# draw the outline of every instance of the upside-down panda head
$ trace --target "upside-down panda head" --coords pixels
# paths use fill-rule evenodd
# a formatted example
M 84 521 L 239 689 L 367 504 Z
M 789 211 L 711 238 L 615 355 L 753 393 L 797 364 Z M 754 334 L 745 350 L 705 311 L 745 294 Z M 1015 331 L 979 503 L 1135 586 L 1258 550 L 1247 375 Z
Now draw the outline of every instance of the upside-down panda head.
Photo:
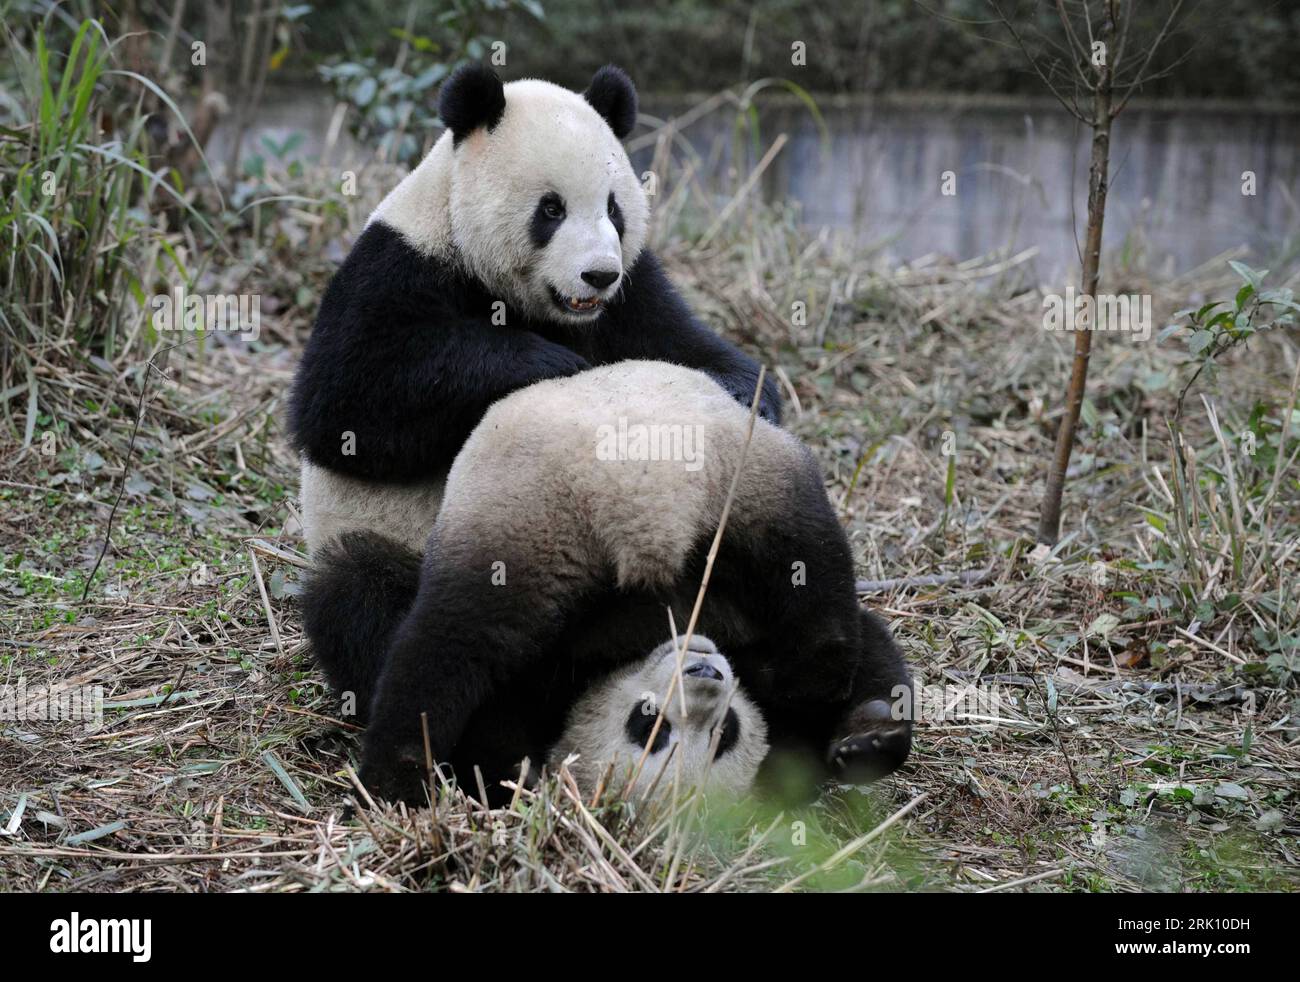
M 594 321 L 617 291 L 645 242 L 649 202 L 621 143 L 636 122 L 637 96 L 631 81 L 623 71 L 610 65 L 598 71 L 582 95 L 541 80 L 523 80 L 504 84 L 490 68 L 472 63 L 456 71 L 441 89 L 438 111 L 451 136 L 450 237 L 461 262 L 489 289 L 533 317 L 574 324 Z
M 698 787 L 740 796 L 750 790 L 768 749 L 766 725 L 760 711 L 737 684 L 728 661 L 706 637 L 694 636 L 682 660 L 685 713 L 679 691 L 663 702 L 679 659 L 675 642 L 665 642 L 647 656 L 593 686 L 573 705 L 563 735 L 550 752 L 552 768 L 576 753 L 578 757 L 568 767 L 586 791 L 595 787 L 613 763 L 610 784 L 626 791 L 665 790 L 679 779 L 681 788 Z M 648 743 L 651 750 L 638 774 L 635 769 Z

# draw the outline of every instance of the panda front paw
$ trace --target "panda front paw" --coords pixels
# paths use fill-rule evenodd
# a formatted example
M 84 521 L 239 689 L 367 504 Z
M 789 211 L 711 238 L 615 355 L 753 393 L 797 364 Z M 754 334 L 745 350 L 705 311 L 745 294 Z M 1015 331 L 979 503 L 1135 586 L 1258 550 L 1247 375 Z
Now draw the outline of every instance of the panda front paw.
M 827 754 L 827 762 L 835 779 L 843 783 L 868 784 L 891 773 L 903 764 L 910 752 L 912 726 L 909 720 L 895 719 L 889 703 L 876 699 L 861 704 L 850 711 L 840 732 L 846 734 L 831 741 Z
M 422 754 L 417 756 L 413 747 L 402 750 L 387 748 L 383 753 L 372 747 L 367 747 L 358 776 L 362 784 L 373 798 L 395 804 L 401 802 L 413 807 L 423 807 L 429 804 L 436 791 L 429 786 L 428 773 Z
M 757 380 L 757 376 L 735 375 L 720 376 L 714 375 L 714 379 L 741 405 L 747 408 L 752 406 Z M 759 401 L 759 415 L 771 423 L 779 425 L 781 416 L 781 404 L 770 375 L 765 382 Z
M 535 366 L 539 379 L 564 378 L 577 374 L 590 368 L 591 364 L 583 357 L 570 349 L 556 343 L 545 341 L 541 345 Z

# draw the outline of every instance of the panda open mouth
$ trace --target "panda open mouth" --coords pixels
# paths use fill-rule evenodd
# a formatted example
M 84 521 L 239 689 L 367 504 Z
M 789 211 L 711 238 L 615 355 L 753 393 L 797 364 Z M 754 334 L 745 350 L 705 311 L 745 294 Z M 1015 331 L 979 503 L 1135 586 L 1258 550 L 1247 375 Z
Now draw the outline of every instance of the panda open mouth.
M 724 679 L 723 673 L 716 667 L 706 660 L 701 660 L 691 664 L 684 669 L 684 675 L 696 682 L 722 683 Z
M 552 287 L 551 294 L 553 302 L 561 309 L 571 314 L 589 314 L 597 312 L 604 306 L 604 300 L 595 296 L 587 298 L 571 297 L 565 297 Z

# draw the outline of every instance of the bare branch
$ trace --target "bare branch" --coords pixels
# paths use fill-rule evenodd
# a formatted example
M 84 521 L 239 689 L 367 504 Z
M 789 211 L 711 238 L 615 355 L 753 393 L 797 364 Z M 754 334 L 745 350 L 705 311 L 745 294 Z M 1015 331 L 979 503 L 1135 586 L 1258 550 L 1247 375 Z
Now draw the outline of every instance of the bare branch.
M 1078 132 L 1077 127 L 1071 136 L 1070 165 L 1069 201 L 1070 205 L 1072 239 L 1076 247 L 1076 255 L 1082 269 L 1083 263 L 1083 252 L 1077 233 L 1077 216 L 1074 189 L 1076 185 L 1077 175 L 1077 152 Z
M 1070 50 L 1066 45 L 1059 43 L 1045 33 L 1039 32 L 1038 37 L 1039 40 L 1050 47 L 1060 55 L 1060 62 L 1074 67 L 1077 63 L 1077 58 L 1076 53 Z M 1072 76 L 1078 72 L 1071 72 Z
M 1063 62 L 1068 65 L 1074 66 L 1078 63 L 1079 55 L 1065 44 L 1058 43 L 1048 34 L 1039 30 L 1037 33 L 1038 39 L 1046 44 L 1059 53 Z
M 1090 117 L 1084 115 L 1077 105 L 1064 97 L 1043 70 L 1038 61 L 1029 50 L 1019 32 L 1008 18 L 1003 13 L 996 0 L 989 0 L 989 4 L 997 14 L 1002 23 L 1014 38 L 1031 67 L 1066 111 L 1089 126 L 1093 125 Z
M 1083 59 L 1086 64 L 1090 54 L 1090 48 L 1082 46 L 1074 30 L 1070 17 L 1065 8 L 1064 0 L 1056 0 L 1056 6 L 1058 17 L 1064 28 L 1070 44 L 1078 48 L 1078 53 Z M 1083 7 L 1086 11 L 1086 0 Z
M 938 19 L 954 23 L 977 26 L 990 25 L 995 25 L 1000 22 L 996 19 L 985 19 L 979 20 L 962 18 L 944 13 L 927 6 L 919 0 L 913 0 L 914 4 Z
M 1110 110 L 1112 118 L 1119 115 L 1123 110 L 1136 89 L 1145 81 L 1144 75 L 1155 53 L 1159 49 L 1182 6 L 1184 0 L 1176 0 L 1174 6 L 1154 42 L 1150 45 L 1147 54 L 1132 83 L 1128 86 L 1117 105 Z
M 1162 78 L 1170 76 L 1177 67 L 1192 57 L 1196 52 L 1195 46 L 1181 54 L 1172 62 L 1160 70 L 1142 77 L 1139 82 L 1134 82 L 1133 85 L 1145 85 Z
M 1135 4 L 1130 2 L 1125 5 L 1116 48 L 1112 62 L 1117 76 L 1121 65 L 1126 44 L 1128 38 L 1133 8 Z

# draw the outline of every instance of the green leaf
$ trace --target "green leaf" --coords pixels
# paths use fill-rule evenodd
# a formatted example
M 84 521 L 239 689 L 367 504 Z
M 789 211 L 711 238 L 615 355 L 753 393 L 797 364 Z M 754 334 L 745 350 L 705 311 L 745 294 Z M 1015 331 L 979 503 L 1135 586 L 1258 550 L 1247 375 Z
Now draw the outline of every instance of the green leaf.
M 115 833 L 126 827 L 126 821 L 119 820 L 70 836 L 62 843 L 67 846 L 74 846 L 93 841 Z
M 119 75 L 134 80 L 145 87 L 167 106 L 185 132 L 190 141 L 191 146 L 197 154 L 206 172 L 216 188 L 218 196 L 224 207 L 224 200 L 203 148 L 187 122 L 185 115 L 175 101 L 155 83 L 149 79 L 135 72 L 126 70 L 107 70 L 104 75 Z
M 304 811 L 311 810 L 306 798 L 273 751 L 268 750 L 262 754 L 262 759 L 285 787 L 297 805 Z
M 1120 618 L 1114 614 L 1107 612 L 1097 616 L 1087 628 L 1086 635 L 1095 636 L 1107 637 L 1120 623 Z
M 372 77 L 366 77 L 359 82 L 354 91 L 353 100 L 356 105 L 363 108 L 369 105 L 373 100 L 377 91 L 378 86 L 376 80 Z
M 1089 399 L 1085 398 L 1081 405 L 1081 416 L 1085 424 L 1088 428 L 1092 428 L 1096 426 L 1099 420 L 1099 416 L 1095 404 Z
M 1237 261 L 1229 261 L 1229 266 L 1240 276 L 1255 289 L 1259 288 L 1260 284 L 1269 271 L 1267 270 L 1256 270 L 1244 264 Z
M 1193 355 L 1199 355 L 1213 344 L 1214 340 L 1214 332 L 1207 330 L 1197 330 L 1187 340 L 1189 352 Z
M 1207 303 L 1197 310 L 1193 319 L 1199 322 L 1209 311 L 1225 303 L 1225 301 L 1220 300 Z

